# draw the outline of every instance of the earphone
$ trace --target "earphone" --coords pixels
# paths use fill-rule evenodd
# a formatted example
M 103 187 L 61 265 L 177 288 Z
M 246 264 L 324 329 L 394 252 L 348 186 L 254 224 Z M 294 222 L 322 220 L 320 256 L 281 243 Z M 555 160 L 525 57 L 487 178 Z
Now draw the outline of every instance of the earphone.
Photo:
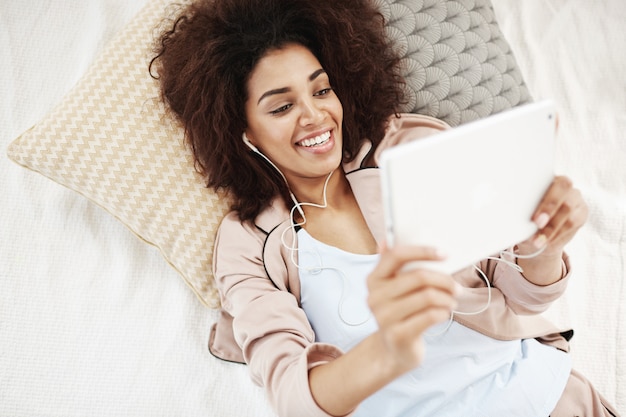
M 307 221 L 301 206 L 306 205 L 322 208 L 325 208 L 327 204 L 326 197 L 326 188 L 333 171 L 328 176 L 324 185 L 323 198 L 323 205 L 308 203 L 299 203 L 291 191 L 288 192 L 295 205 L 290 212 L 290 227 L 282 231 L 281 238 L 281 244 L 291 252 L 290 260 L 296 268 L 301 269 L 301 267 L 295 259 L 295 254 L 298 250 L 294 243 L 293 246 L 288 244 L 285 240 L 285 236 L 286 232 L 291 231 L 292 235 L 292 242 L 296 241 L 296 227 L 304 225 Z M 429 334 L 426 336 L 437 336 L 446 332 L 452 323 L 454 315 L 476 315 L 486 311 L 491 302 L 491 285 L 486 275 L 478 266 L 474 265 L 474 267 L 486 284 L 488 291 L 488 298 L 484 306 L 476 311 L 470 312 L 452 311 L 450 317 L 448 324 L 442 332 L 435 334 Z M 492 257 L 487 258 L 504 263 L 520 272 L 523 272 L 520 266 L 513 262 L 504 259 L 502 255 L 508 255 L 518 258 L 531 258 L 541 253 L 544 248 L 542 248 L 533 254 L 523 255 L 507 251 L 501 251 L 500 258 Z M 242 138 L 247 147 L 262 157 L 273 167 L 277 170 L 289 188 L 289 185 L 284 175 L 276 165 L 268 158 L 254 145 L 249 140 L 244 131 Z M 308 272 L 315 273 L 325 269 L 333 270 L 340 274 L 345 281 L 345 274 L 341 270 L 331 267 L 322 267 L 320 261 L 320 267 L 305 268 Z M 296 209 L 302 217 L 303 221 L 298 223 L 294 222 L 293 214 Z M 358 325 L 349 323 L 341 317 L 345 324 Z M 342 303 L 344 298 L 342 295 Z
M 260 152 L 257 147 L 252 144 L 249 140 L 245 132 L 242 135 L 242 139 L 244 143 L 245 144 L 253 151 L 257 153 L 261 153 Z
M 280 238 L 282 246 L 290 251 L 290 262 L 298 269 L 303 269 L 310 273 L 315 274 L 320 272 L 325 269 L 334 271 L 342 278 L 342 292 L 338 309 L 338 314 L 341 320 L 346 324 L 350 326 L 358 326 L 365 323 L 370 319 L 371 315 L 358 322 L 351 322 L 345 319 L 342 313 L 342 307 L 346 298 L 346 292 L 347 278 L 341 270 L 333 267 L 323 266 L 321 258 L 319 260 L 318 266 L 310 267 L 301 267 L 294 257 L 298 249 L 295 245 L 296 237 L 296 227 L 306 224 L 306 217 L 301 206 L 306 205 L 314 207 L 323 208 L 327 207 L 327 203 L 326 192 L 328 183 L 334 171 L 334 170 L 329 173 L 324 184 L 323 191 L 323 204 L 305 203 L 299 203 L 290 190 L 290 195 L 294 203 L 294 207 L 290 211 L 290 227 L 283 230 Z M 243 141 L 251 150 L 259 155 L 263 158 L 280 173 L 285 182 L 289 186 L 284 175 L 272 161 L 268 158 L 255 146 L 250 142 L 245 132 L 242 136 Z M 289 245 L 285 240 L 285 233 L 291 230 L 292 236 L 293 246 Z M 302 222 L 295 223 L 294 218 L 294 212 L 297 209 L 302 217 Z
M 340 278 L 342 282 L 342 288 L 337 313 L 342 322 L 349 326 L 359 326 L 366 323 L 373 317 L 371 312 L 365 317 L 357 321 L 352 321 L 345 318 L 343 312 L 343 306 L 347 299 L 347 293 L 348 279 L 343 271 L 339 268 L 323 265 L 323 261 L 320 255 L 315 252 L 306 252 L 317 256 L 317 265 L 313 266 L 302 266 L 295 260 L 295 254 L 301 250 L 296 245 L 297 236 L 296 227 L 302 226 L 308 221 L 302 212 L 300 206 L 308 206 L 320 208 L 325 208 L 328 206 L 326 193 L 329 180 L 335 171 L 333 170 L 328 175 L 325 181 L 322 194 L 323 204 L 307 203 L 297 203 L 290 211 L 289 221 L 290 225 L 283 230 L 280 237 L 281 243 L 290 253 L 290 262 L 299 270 L 303 270 L 311 274 L 317 274 L 324 270 L 334 271 Z M 297 208 L 302 215 L 302 221 L 297 223 L 294 219 L 294 213 Z M 288 244 L 285 236 L 287 232 L 291 232 L 291 237 L 292 245 Z
M 285 176 L 275 164 L 268 158 L 254 145 L 250 142 L 245 132 L 243 132 L 242 137 L 244 144 L 250 148 L 254 152 L 259 155 L 264 159 L 280 174 L 288 188 L 289 189 L 289 185 Z M 289 194 L 297 209 L 301 216 L 304 218 L 304 213 L 299 202 L 297 200 L 294 194 L 289 190 Z
M 472 265 L 473 267 L 479 274 L 485 283 L 488 291 L 488 298 L 484 306 L 478 310 L 473 312 L 464 312 L 453 310 L 450 315 L 450 317 L 446 326 L 441 332 L 435 333 L 425 333 L 425 336 L 435 337 L 443 335 L 450 327 L 454 319 L 454 315 L 464 315 L 468 316 L 473 315 L 477 315 L 487 310 L 487 309 L 491 303 L 491 285 L 485 273 L 476 265 Z M 535 257 L 542 253 L 545 248 L 545 246 L 535 252 L 525 255 L 505 250 L 499 252 L 500 257 L 496 257 L 490 256 L 486 258 L 494 261 L 501 262 L 521 273 L 523 273 L 523 269 L 518 264 L 503 258 L 504 255 L 508 255 L 515 258 L 523 259 L 527 259 Z
M 296 268 L 300 269 L 300 267 L 294 258 L 294 254 L 299 250 L 294 245 L 290 247 L 285 240 L 285 236 L 286 232 L 291 231 L 292 235 L 292 242 L 296 242 L 296 227 L 303 226 L 307 220 L 302 210 L 301 206 L 304 205 L 320 208 L 327 208 L 327 196 L 326 192 L 329 180 L 334 172 L 334 170 L 330 172 L 325 181 L 323 189 L 323 204 L 307 203 L 298 203 L 291 209 L 289 218 L 290 222 L 290 228 L 285 228 L 281 234 L 281 244 L 291 252 L 290 260 Z M 294 222 L 294 210 L 297 210 L 301 213 L 303 221 L 298 223 Z

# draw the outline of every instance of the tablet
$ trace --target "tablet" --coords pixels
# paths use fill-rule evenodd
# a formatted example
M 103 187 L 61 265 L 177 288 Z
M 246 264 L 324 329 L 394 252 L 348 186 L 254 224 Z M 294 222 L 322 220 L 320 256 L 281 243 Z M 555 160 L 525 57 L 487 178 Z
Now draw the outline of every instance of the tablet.
M 530 218 L 554 178 L 554 142 L 556 130 L 556 111 L 552 101 L 542 101 L 521 106 L 423 138 L 393 147 L 382 152 L 380 157 L 381 181 L 387 240 L 389 247 L 398 244 L 425 245 L 441 249 L 447 256 L 444 261 L 419 262 L 420 265 L 447 273 L 452 273 L 531 237 L 538 230 Z

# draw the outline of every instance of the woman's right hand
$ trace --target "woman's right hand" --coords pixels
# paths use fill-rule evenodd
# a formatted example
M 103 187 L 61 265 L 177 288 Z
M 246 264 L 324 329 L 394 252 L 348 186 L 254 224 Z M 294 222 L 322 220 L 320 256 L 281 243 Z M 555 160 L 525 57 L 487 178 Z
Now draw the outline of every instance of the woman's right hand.
M 418 268 L 410 269 L 405 267 L 412 261 L 432 261 L 443 260 L 442 256 L 433 248 L 413 246 L 397 246 L 393 248 L 382 248 L 380 261 L 368 278 L 367 282 L 369 293 L 368 304 L 380 327 L 378 332 L 392 365 L 401 372 L 409 371 L 420 364 L 424 356 L 423 334 L 426 329 L 433 325 L 449 319 L 452 311 L 456 306 L 455 296 L 458 291 L 458 285 L 450 275 L 427 269 Z
M 379 330 L 366 338 L 344 354 L 332 360 L 309 369 L 309 384 L 313 396 L 318 405 L 330 415 L 346 415 L 356 408 L 362 401 L 399 376 L 418 366 L 424 357 L 423 332 L 432 325 L 449 319 L 451 312 L 456 306 L 455 295 L 458 288 L 451 276 L 423 268 L 408 270 L 407 264 L 416 261 L 434 261 L 443 259 L 433 248 L 400 246 L 391 249 L 383 248 L 379 262 L 368 277 L 369 306 L 378 323 Z

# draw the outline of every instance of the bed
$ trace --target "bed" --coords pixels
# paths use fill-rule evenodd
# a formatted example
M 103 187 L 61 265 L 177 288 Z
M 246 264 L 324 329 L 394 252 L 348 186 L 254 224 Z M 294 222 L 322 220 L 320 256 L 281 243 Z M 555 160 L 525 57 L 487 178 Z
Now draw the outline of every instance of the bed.
M 261 389 L 250 382 L 245 366 L 216 359 L 207 351 L 208 332 L 219 312 L 201 296 L 203 290 L 181 278 L 181 268 L 112 213 L 83 194 L 24 167 L 6 155 L 11 143 L 38 123 L 68 95 L 110 43 L 147 4 L 147 0 L 94 0 L 89 2 L 40 0 L 27 4 L 5 1 L 0 4 L 0 168 L 1 200 L 0 217 L 0 416 L 9 416 L 253 416 L 274 416 Z M 626 413 L 626 213 L 626 69 L 625 4 L 619 0 L 585 1 L 495 0 L 495 18 L 514 55 L 530 99 L 552 98 L 558 105 L 560 118 L 556 170 L 571 177 L 582 191 L 590 207 L 590 219 L 568 248 L 576 274 L 565 296 L 545 314 L 560 325 L 573 327 L 572 353 L 575 367 L 585 373 L 622 414 Z

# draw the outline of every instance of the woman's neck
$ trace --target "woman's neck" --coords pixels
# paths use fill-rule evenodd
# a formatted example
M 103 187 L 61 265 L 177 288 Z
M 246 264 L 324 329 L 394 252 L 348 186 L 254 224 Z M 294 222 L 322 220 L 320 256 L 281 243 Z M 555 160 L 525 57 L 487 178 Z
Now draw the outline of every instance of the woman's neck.
M 341 168 L 337 168 L 327 176 L 315 179 L 309 179 L 301 181 L 296 185 L 292 185 L 292 191 L 299 203 L 306 203 L 313 204 L 330 208 L 334 206 L 341 206 L 343 201 L 351 196 L 351 189 L 344 172 Z
M 376 254 L 378 249 L 377 243 L 371 233 L 343 170 L 340 168 L 335 171 L 329 179 L 326 189 L 326 201 L 324 201 L 324 185 L 304 189 L 300 188 L 296 194 L 306 217 L 306 221 L 298 216 L 298 212 L 294 213 L 300 225 L 317 240 L 351 253 L 364 254 Z

